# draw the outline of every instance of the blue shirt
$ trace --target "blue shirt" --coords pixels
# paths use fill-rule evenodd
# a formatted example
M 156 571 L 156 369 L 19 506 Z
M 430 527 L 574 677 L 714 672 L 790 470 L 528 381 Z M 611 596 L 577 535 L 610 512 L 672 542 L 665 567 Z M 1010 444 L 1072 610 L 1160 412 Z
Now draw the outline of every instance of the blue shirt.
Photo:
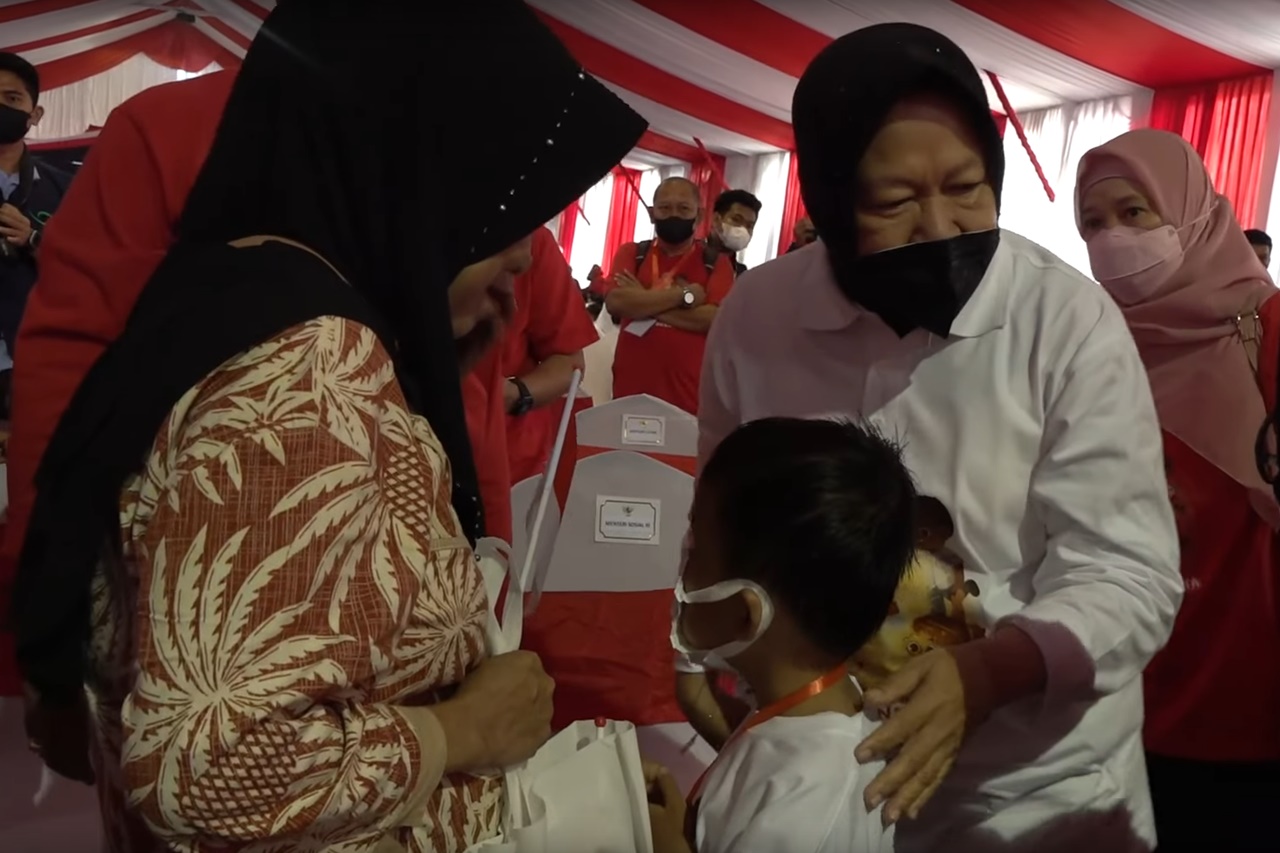
M 6 200 L 18 189 L 20 182 L 20 175 L 16 173 L 12 174 L 0 170 L 0 197 Z

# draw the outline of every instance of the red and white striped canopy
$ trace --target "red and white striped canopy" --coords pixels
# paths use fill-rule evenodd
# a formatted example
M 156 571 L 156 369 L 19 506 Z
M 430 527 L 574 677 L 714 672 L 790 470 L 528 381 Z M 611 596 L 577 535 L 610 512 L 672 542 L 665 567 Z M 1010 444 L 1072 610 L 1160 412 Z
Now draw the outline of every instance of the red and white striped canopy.
M 528 0 L 584 64 L 648 118 L 653 128 L 643 147 L 673 157 L 696 160 L 695 139 L 718 153 L 751 154 L 787 149 L 791 144 L 789 106 L 796 79 L 812 56 L 834 37 L 875 23 L 906 20 L 935 28 L 958 42 L 981 68 L 1000 76 L 1014 111 L 1249 75 L 1280 66 L 1280 4 L 1273 0 L 1020 0 Z M 226 66 L 242 56 L 273 0 L 0 0 L 0 48 L 22 53 L 42 68 L 49 88 L 75 81 L 68 74 L 100 73 L 126 58 L 141 34 L 164 26 L 177 37 L 202 39 L 208 55 Z M 993 94 L 992 109 L 1002 108 Z

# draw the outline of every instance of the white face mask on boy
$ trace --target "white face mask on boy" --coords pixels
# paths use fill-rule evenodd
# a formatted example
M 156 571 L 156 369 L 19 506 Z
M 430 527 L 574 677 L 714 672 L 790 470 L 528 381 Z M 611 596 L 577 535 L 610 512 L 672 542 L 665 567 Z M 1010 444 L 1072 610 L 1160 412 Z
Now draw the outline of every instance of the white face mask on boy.
M 676 581 L 671 632 L 671 642 L 674 649 L 689 658 L 693 663 L 712 669 L 734 671 L 728 660 L 747 650 L 769 627 L 775 612 L 769 594 L 755 582 L 744 579 L 729 579 L 695 591 L 689 592 L 684 589 L 683 575 Z M 729 642 L 711 649 L 694 649 L 684 640 L 680 630 L 680 622 L 684 605 L 721 602 L 745 591 L 751 591 L 760 601 L 760 619 L 751 638 Z

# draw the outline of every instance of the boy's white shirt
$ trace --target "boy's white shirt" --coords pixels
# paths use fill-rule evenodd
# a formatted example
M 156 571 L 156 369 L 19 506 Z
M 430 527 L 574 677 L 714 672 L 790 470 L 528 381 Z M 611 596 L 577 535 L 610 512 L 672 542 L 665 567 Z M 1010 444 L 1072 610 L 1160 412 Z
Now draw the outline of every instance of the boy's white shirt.
M 698 853 L 749 853 L 753 851 L 785 851 L 789 853 L 888 853 L 893 850 L 893 829 L 882 828 L 880 808 L 868 814 L 863 803 L 863 792 L 884 766 L 883 762 L 859 765 L 854 758 L 855 748 L 880 724 L 864 713 L 853 716 L 830 712 L 806 716 L 773 718 L 751 729 L 726 746 L 708 774 L 697 810 L 696 835 Z

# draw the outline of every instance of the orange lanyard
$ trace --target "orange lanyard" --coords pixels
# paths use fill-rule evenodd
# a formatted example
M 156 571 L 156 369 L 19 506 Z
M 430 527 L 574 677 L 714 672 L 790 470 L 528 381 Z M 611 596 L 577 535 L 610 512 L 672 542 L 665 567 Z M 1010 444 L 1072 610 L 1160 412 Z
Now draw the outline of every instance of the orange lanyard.
M 666 274 L 661 274 L 659 257 L 660 251 L 656 245 L 650 249 L 650 279 L 649 288 L 657 290 L 668 289 L 682 270 L 698 245 L 698 241 L 694 240 L 690 247 L 679 259 L 671 271 Z
M 827 690 L 849 676 L 847 665 L 843 663 L 824 675 L 810 682 L 794 692 L 753 713 L 735 730 L 722 747 L 718 755 L 693 785 L 687 798 L 688 805 L 692 808 L 699 798 L 705 781 L 718 760 L 738 739 L 751 729 L 761 724 L 786 713 L 811 698 Z

